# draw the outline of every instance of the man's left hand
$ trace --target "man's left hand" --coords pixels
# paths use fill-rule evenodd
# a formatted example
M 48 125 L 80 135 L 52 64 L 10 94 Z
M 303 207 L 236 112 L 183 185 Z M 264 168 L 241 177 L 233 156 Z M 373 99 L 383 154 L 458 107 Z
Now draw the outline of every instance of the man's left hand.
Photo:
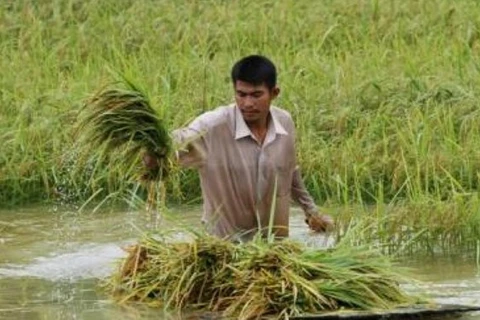
M 334 223 L 333 219 L 328 215 L 324 214 L 310 214 L 312 215 L 308 215 L 305 221 L 308 225 L 310 229 L 316 232 L 325 232 L 329 231 L 333 229 Z

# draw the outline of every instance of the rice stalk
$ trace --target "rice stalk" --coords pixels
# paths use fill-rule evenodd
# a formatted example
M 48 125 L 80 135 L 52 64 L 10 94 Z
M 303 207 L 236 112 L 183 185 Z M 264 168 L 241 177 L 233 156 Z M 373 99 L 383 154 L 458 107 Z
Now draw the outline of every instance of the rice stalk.
M 338 310 L 342 308 L 361 309 L 388 309 L 417 302 L 416 298 L 409 296 L 401 290 L 399 282 L 406 279 L 393 271 L 393 265 L 388 258 L 370 250 L 341 246 L 328 250 L 316 250 L 290 240 L 271 242 L 266 239 L 256 238 L 251 242 L 239 244 L 208 235 L 191 233 L 189 242 L 173 242 L 163 235 L 147 235 L 132 249 L 128 249 L 128 255 L 117 272 L 107 284 L 112 296 L 121 302 L 138 301 L 170 309 L 215 312 L 223 316 L 238 319 L 253 319 L 269 316 L 279 319 L 304 314 Z
M 96 94 L 86 103 L 79 116 L 77 131 L 80 147 L 89 152 L 94 148 L 102 149 L 107 157 L 117 150 L 121 155 L 124 168 L 130 168 L 136 165 L 143 154 L 150 154 L 157 162 L 155 166 L 141 166 L 139 179 L 147 184 L 148 198 L 146 203 L 151 204 L 155 201 L 159 183 L 166 178 L 172 166 L 171 158 L 172 150 L 172 143 L 169 132 L 164 123 L 157 115 L 146 95 L 129 81 L 125 81 L 125 89 L 107 87 Z

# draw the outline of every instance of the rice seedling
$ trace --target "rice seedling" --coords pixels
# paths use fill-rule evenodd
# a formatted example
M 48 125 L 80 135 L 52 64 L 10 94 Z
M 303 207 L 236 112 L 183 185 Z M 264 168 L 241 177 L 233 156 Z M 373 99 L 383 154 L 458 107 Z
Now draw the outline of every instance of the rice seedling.
M 455 254 L 463 254 L 475 260 L 476 244 L 479 237 L 479 197 L 457 197 L 454 201 L 443 202 L 436 199 L 425 199 L 415 202 L 388 204 L 380 203 L 374 206 L 363 206 L 355 205 L 339 208 L 336 215 L 337 231 L 337 237 L 353 245 L 366 245 L 375 246 L 384 253 L 389 255 L 404 256 L 420 255 L 439 256 Z
M 128 255 L 106 285 L 113 297 L 122 303 L 133 301 L 142 302 L 153 306 L 177 310 L 212 312 L 237 319 L 257 319 L 267 316 L 279 319 L 309 313 L 315 313 L 343 309 L 387 309 L 417 302 L 417 298 L 409 296 L 400 288 L 399 282 L 406 279 L 395 272 L 391 260 L 373 251 L 343 245 L 327 250 L 308 248 L 299 243 L 289 240 L 270 242 L 258 237 L 248 243 L 236 243 L 211 236 L 192 232 L 188 234 L 188 241 L 173 241 L 165 234 L 147 235 L 137 244 L 127 249 Z
M 127 82 L 128 89 L 121 89 L 111 88 L 102 90 L 86 103 L 86 107 L 82 110 L 77 131 L 81 135 L 81 139 L 90 147 L 105 147 L 107 152 L 126 146 L 126 150 L 123 154 L 127 165 L 137 160 L 142 152 L 151 154 L 158 160 L 159 164 L 141 175 L 143 179 L 149 181 L 157 181 L 167 176 L 170 165 L 170 158 L 172 145 L 169 133 L 163 122 L 159 119 L 145 94 L 131 83 Z
M 86 103 L 85 107 L 81 112 L 77 131 L 80 137 L 79 142 L 80 148 L 102 148 L 104 156 L 108 156 L 112 151 L 120 149 L 122 153 L 122 159 L 124 167 L 130 167 L 135 165 L 143 154 L 148 154 L 157 162 L 153 165 L 142 167 L 140 179 L 148 183 L 149 203 L 153 203 L 157 184 L 167 176 L 171 166 L 171 160 L 172 144 L 169 132 L 162 121 L 157 116 L 146 95 L 130 82 L 126 81 L 127 89 L 109 88 L 102 90 Z

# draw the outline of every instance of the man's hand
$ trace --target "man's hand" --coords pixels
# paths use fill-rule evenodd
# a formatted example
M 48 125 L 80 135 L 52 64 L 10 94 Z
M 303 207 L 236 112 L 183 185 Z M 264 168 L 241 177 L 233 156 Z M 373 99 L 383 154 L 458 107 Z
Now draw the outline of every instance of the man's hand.
M 324 232 L 332 230 L 334 226 L 334 222 L 332 218 L 328 215 L 322 214 L 308 214 L 305 221 L 308 225 L 310 229 L 316 232 Z
M 152 170 L 158 169 L 159 165 L 159 162 L 157 158 L 152 154 L 148 152 L 145 152 L 143 155 L 142 159 L 144 164 L 147 169 Z

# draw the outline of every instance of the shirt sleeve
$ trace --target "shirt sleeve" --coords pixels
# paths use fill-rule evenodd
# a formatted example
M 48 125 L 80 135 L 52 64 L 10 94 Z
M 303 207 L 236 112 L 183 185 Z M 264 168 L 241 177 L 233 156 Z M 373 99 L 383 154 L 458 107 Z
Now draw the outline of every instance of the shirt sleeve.
M 298 165 L 294 170 L 291 189 L 292 199 L 297 203 L 298 203 L 305 213 L 307 215 L 314 215 L 318 214 L 318 209 L 313 199 L 310 194 L 306 188 L 303 180 Z
M 300 172 L 299 165 L 295 164 L 295 168 L 293 174 L 291 188 L 291 196 L 294 201 L 302 208 L 306 216 L 313 215 L 318 215 L 319 211 L 312 197 L 306 188 Z M 289 120 L 286 126 L 289 128 L 289 132 L 292 136 L 292 139 L 295 140 L 295 127 L 292 120 L 289 114 Z M 296 156 L 295 158 L 295 162 L 296 164 Z
M 208 121 L 208 115 L 202 115 L 194 120 L 193 122 L 186 127 L 174 130 L 172 133 L 172 137 L 177 149 L 176 154 L 178 163 L 184 167 L 200 168 L 206 163 L 208 151 L 207 147 L 206 138 L 209 130 Z

